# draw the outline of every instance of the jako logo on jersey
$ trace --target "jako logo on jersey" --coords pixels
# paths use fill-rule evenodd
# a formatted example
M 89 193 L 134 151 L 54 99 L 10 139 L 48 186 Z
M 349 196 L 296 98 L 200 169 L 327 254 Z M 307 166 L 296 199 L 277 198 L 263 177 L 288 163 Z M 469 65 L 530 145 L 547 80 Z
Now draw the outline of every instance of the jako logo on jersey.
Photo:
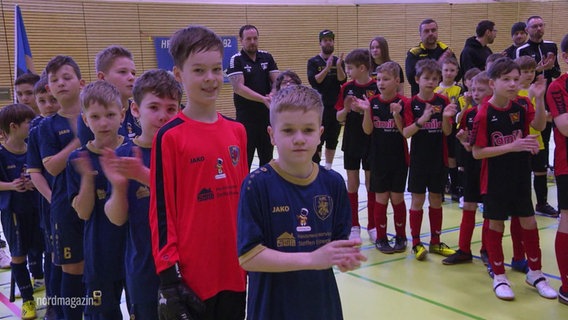
M 493 132 L 491 135 L 492 145 L 495 146 L 499 146 L 511 143 L 515 141 L 517 136 L 518 137 L 522 137 L 522 133 L 521 130 L 514 130 L 511 135 L 503 135 L 503 133 L 499 132 Z
M 67 134 L 71 132 L 69 129 L 64 129 L 66 130 L 62 130 L 58 131 L 58 135 L 62 135 Z
M 204 156 L 198 156 L 200 157 L 195 157 L 190 159 L 190 163 L 195 163 L 202 162 L 206 159 L 205 158 Z
M 288 206 L 274 206 L 272 210 L 272 213 L 285 213 L 290 211 L 290 207 Z
M 213 200 L 214 198 L 214 194 L 211 189 L 209 189 L 203 188 L 199 193 L 197 197 L 197 201 L 201 202 L 202 201 Z

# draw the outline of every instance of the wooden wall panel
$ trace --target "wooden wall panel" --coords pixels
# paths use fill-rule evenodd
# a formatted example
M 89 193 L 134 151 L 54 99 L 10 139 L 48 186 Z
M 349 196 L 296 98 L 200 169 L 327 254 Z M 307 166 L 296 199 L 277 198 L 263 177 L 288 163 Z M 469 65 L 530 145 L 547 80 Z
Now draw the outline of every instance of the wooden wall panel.
M 495 43 L 490 46 L 494 52 L 498 52 L 510 45 L 510 26 L 517 21 L 525 21 L 528 16 L 536 14 L 543 16 L 547 24 L 545 38 L 559 43 L 566 32 L 565 18 L 568 14 L 568 1 L 563 0 L 454 4 L 442 3 L 420 4 L 389 4 L 296 6 L 280 5 L 205 5 L 174 3 L 109 2 L 90 0 L 55 0 L 51 1 L 29 0 L 2 0 L 3 18 L 2 28 L 4 37 L 0 37 L 0 87 L 12 87 L 13 73 L 13 9 L 16 2 L 20 3 L 36 67 L 41 69 L 53 55 L 68 54 L 76 59 L 87 81 L 94 81 L 94 54 L 110 44 L 122 44 L 133 52 L 139 74 L 156 66 L 155 54 L 152 40 L 153 36 L 169 36 L 176 30 L 189 24 L 201 24 L 209 27 L 219 34 L 237 36 L 240 26 L 247 23 L 256 25 L 260 31 L 260 48 L 273 54 L 281 70 L 292 69 L 306 82 L 306 60 L 319 52 L 318 33 L 324 29 L 332 29 L 336 35 L 336 54 L 346 53 L 355 48 L 367 48 L 371 38 L 377 35 L 385 36 L 389 42 L 391 58 L 403 66 L 407 50 L 420 42 L 418 26 L 424 18 L 432 18 L 439 22 L 439 39 L 449 45 L 459 56 L 466 38 L 474 34 L 478 20 L 488 19 L 494 21 L 499 31 Z M 225 83 L 220 98 L 220 110 L 230 116 L 234 116 L 231 85 Z M 566 70 L 566 66 L 561 62 L 562 69 Z M 0 101 L 4 105 L 11 101 Z

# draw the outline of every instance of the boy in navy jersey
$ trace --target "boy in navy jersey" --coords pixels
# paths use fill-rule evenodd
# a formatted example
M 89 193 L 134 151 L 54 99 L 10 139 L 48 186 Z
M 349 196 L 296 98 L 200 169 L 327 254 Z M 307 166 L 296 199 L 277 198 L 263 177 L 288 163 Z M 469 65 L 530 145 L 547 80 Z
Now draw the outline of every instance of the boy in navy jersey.
M 370 138 L 362 129 L 363 111 L 358 108 L 356 98 L 370 97 L 378 93 L 376 81 L 370 77 L 370 55 L 367 49 L 355 49 L 345 56 L 346 71 L 352 80 L 342 85 L 335 107 L 337 111 L 337 120 L 345 125 L 342 144 L 342 150 L 344 154 L 344 168 L 347 174 L 347 190 L 352 212 L 352 228 L 350 238 L 360 239 L 360 227 L 358 213 L 359 170 L 362 164 L 365 175 L 365 184 L 367 192 L 368 222 L 367 228 L 371 242 L 376 242 L 376 233 L 375 224 L 372 215 L 374 211 L 374 193 L 369 191 L 370 169 L 368 157 Z
M 110 221 L 119 226 L 126 224 L 127 231 L 125 260 L 126 282 L 131 316 L 140 320 L 153 320 L 158 319 L 157 300 L 159 281 L 153 261 L 151 243 L 147 240 L 151 238 L 148 219 L 150 174 L 149 170 L 152 141 L 158 129 L 178 113 L 182 95 L 182 90 L 180 85 L 171 74 L 164 70 L 148 70 L 136 80 L 133 89 L 133 101 L 131 107 L 131 112 L 141 125 L 142 131 L 140 135 L 128 141 L 116 150 L 116 154 L 110 150 L 105 151 L 100 160 L 105 174 L 111 184 L 110 197 L 105 206 L 105 211 Z
M 497 297 L 506 300 L 514 300 L 514 294 L 505 274 L 502 241 L 505 220 L 510 216 L 518 216 L 522 229 L 523 242 L 528 259 L 529 270 L 526 276 L 526 282 L 530 285 L 536 287 L 541 296 L 552 299 L 557 297 L 556 291 L 551 288 L 541 269 L 541 254 L 538 231 L 531 196 L 531 175 L 530 156 L 538 152 L 538 143 L 535 135 L 529 135 L 529 126 L 541 131 L 545 125 L 544 95 L 546 88 L 544 80 L 532 87 L 536 103 L 536 110 L 529 101 L 527 106 L 521 104 L 516 100 L 520 75 L 520 67 L 509 58 L 501 58 L 493 63 L 488 71 L 493 94 L 490 99 L 482 105 L 474 119 L 472 149 L 474 158 L 482 160 L 480 183 L 484 204 L 484 218 L 489 219 L 486 242 L 490 264 L 494 273 L 493 288 Z
M 30 131 L 28 139 L 27 170 L 35 187 L 39 192 L 38 197 L 40 212 L 40 226 L 43 232 L 44 237 L 43 241 L 45 254 L 45 258 L 43 266 L 45 273 L 45 288 L 47 297 L 54 297 L 59 295 L 61 282 L 61 267 L 53 264 L 52 254 L 53 250 L 51 235 L 50 216 L 51 185 L 53 182 L 53 178 L 45 169 L 41 160 L 39 140 L 39 131 L 38 124 L 45 118 L 54 115 L 60 108 L 58 101 L 46 88 L 47 84 L 47 77 L 42 77 L 36 84 L 34 88 L 34 93 L 40 114 L 30 123 Z M 46 317 L 53 317 L 62 318 L 63 316 L 60 305 L 50 305 L 47 306 Z M 34 277 L 33 282 L 34 288 L 39 288 L 41 281 L 37 279 L 30 265 L 30 270 Z
M 244 270 L 239 266 L 236 241 L 238 199 L 242 182 L 248 173 L 246 132 L 244 126 L 219 114 L 216 105 L 219 92 L 223 85 L 223 71 L 222 66 L 223 44 L 219 36 L 208 28 L 191 25 L 177 31 L 170 40 L 170 52 L 174 61 L 174 75 L 182 84 L 188 98 L 186 107 L 166 124 L 159 129 L 154 140 L 151 153 L 150 211 L 149 215 L 154 260 L 160 279 L 158 312 L 161 319 L 211 319 L 236 320 L 245 318 L 246 278 Z
M 60 297 L 67 299 L 77 299 L 84 296 L 83 278 L 83 221 L 78 218 L 76 213 L 71 206 L 67 193 L 67 186 L 65 168 L 70 153 L 81 145 L 76 137 L 77 125 L 77 118 L 81 112 L 80 91 L 84 85 L 78 65 L 70 56 L 56 56 L 49 61 L 46 67 L 46 72 L 48 79 L 48 90 L 57 100 L 61 107 L 57 113 L 43 120 L 38 127 L 38 132 L 41 159 L 47 172 L 54 177 L 51 187 L 51 227 L 53 243 L 53 253 L 54 263 L 62 267 L 61 288 Z M 82 319 L 82 306 L 63 305 L 64 318 L 69 320 Z
M 101 168 L 99 158 L 103 150 L 107 148 L 114 150 L 124 142 L 124 137 L 117 134 L 123 117 L 122 106 L 119 90 L 108 82 L 99 80 L 88 84 L 81 93 L 82 116 L 86 124 L 94 134 L 94 139 L 70 154 L 66 170 L 68 197 L 79 218 L 85 221 L 84 236 L 84 280 L 87 296 L 93 298 L 94 303 L 85 306 L 85 319 L 118 319 L 122 317 L 120 307 L 120 299 L 124 285 L 124 264 L 125 228 L 111 223 L 104 211 L 104 206 L 107 199 L 107 192 L 108 182 Z
M 408 191 L 412 193 L 411 207 L 409 211 L 409 220 L 413 244 L 413 251 L 417 260 L 422 260 L 426 258 L 427 252 L 420 240 L 420 232 L 422 221 L 426 190 L 428 190 L 429 212 L 431 235 L 429 251 L 433 253 L 448 256 L 456 252 L 439 240 L 442 228 L 442 196 L 447 174 L 447 149 L 446 138 L 452 131 L 453 122 L 452 120 L 456 113 L 457 105 L 449 102 L 448 98 L 434 92 L 441 78 L 441 70 L 439 64 L 434 60 L 426 59 L 419 61 L 416 65 L 416 81 L 419 86 L 419 93 L 412 98 L 410 109 L 405 107 L 404 112 L 405 127 L 403 133 L 406 138 L 412 137 L 411 143 Z
M 377 67 L 376 77 L 380 95 L 375 95 L 368 100 L 358 100 L 358 107 L 364 110 L 363 127 L 364 132 L 371 136 L 370 155 L 370 165 L 371 169 L 370 190 L 375 193 L 374 212 L 369 212 L 369 219 L 374 219 L 377 230 L 377 238 L 375 245 L 378 250 L 387 254 L 405 251 L 407 242 L 405 229 L 406 225 L 406 208 L 404 197 L 408 168 L 408 148 L 406 140 L 402 135 L 403 123 L 403 108 L 411 107 L 409 99 L 398 93 L 400 68 L 395 62 L 386 62 Z M 394 248 L 389 244 L 386 227 L 387 221 L 387 209 L 389 198 L 394 211 L 395 228 L 396 234 Z
M 459 249 L 453 254 L 444 259 L 442 263 L 446 265 L 450 265 L 472 261 L 471 245 L 471 241 L 475 226 L 475 215 L 478 204 L 482 201 L 480 193 L 479 179 L 481 167 L 481 162 L 473 158 L 471 151 L 471 145 L 469 144 L 473 127 L 473 121 L 483 101 L 492 94 L 492 90 L 489 84 L 489 79 L 486 72 L 482 72 L 472 78 L 469 88 L 472 101 L 471 107 L 462 111 L 462 115 L 459 125 L 460 129 L 456 136 L 463 145 L 465 149 L 462 155 L 462 159 L 464 168 L 464 188 L 463 193 L 464 201 L 459 236 Z
M 18 103 L 26 104 L 31 107 L 35 114 L 38 114 L 39 112 L 34 95 L 34 87 L 36 83 L 40 80 L 40 76 L 36 74 L 30 73 L 25 73 L 16 78 L 15 83 L 15 91 Z
M 561 278 L 562 285 L 559 289 L 558 296 L 560 302 L 568 305 L 568 153 L 567 149 L 568 141 L 568 74 L 565 73 L 550 84 L 546 96 L 547 102 L 555 124 L 554 133 L 555 143 L 554 172 L 556 177 L 557 191 L 557 196 L 560 212 L 560 220 L 556 234 L 555 245 L 556 257 Z M 568 35 L 565 35 L 560 46 L 562 60 L 568 64 Z
M 20 291 L 23 302 L 21 312 L 22 319 L 36 319 L 36 306 L 33 295 L 33 289 L 27 265 L 26 256 L 34 250 L 41 252 L 42 248 L 37 248 L 38 241 L 33 237 L 41 237 L 41 232 L 39 228 L 39 218 L 37 202 L 37 194 L 30 179 L 26 174 L 26 159 L 27 145 L 25 141 L 28 136 L 30 122 L 35 116 L 34 111 L 25 104 L 14 104 L 3 107 L 0 112 L 0 130 L 5 134 L 5 140 L 0 148 L 0 206 L 2 226 L 6 236 L 12 258 L 11 267 L 12 276 Z
M 119 90 L 125 115 L 119 133 L 129 139 L 139 135 L 141 131 L 140 125 L 132 115 L 130 107 L 130 99 L 132 96 L 132 91 L 136 73 L 136 69 L 131 52 L 127 49 L 121 46 L 112 45 L 97 53 L 95 60 L 95 70 L 97 74 L 97 79 L 107 81 L 114 85 Z M 83 145 L 94 138 L 92 131 L 87 128 L 83 120 L 80 116 L 78 119 L 78 137 Z
M 301 85 L 284 88 L 273 97 L 270 109 L 270 126 L 268 130 L 273 144 L 278 148 L 278 158 L 251 173 L 243 183 L 239 202 L 238 243 L 239 260 L 243 268 L 249 272 L 249 280 L 247 306 L 247 319 L 343 319 L 340 298 L 332 267 L 337 265 L 342 272 L 355 269 L 366 259 L 359 251 L 360 239 L 346 240 L 350 233 L 350 213 L 344 181 L 338 173 L 324 168 L 312 162 L 312 157 L 319 143 L 323 128 L 322 123 L 323 104 L 319 93 L 311 88 Z

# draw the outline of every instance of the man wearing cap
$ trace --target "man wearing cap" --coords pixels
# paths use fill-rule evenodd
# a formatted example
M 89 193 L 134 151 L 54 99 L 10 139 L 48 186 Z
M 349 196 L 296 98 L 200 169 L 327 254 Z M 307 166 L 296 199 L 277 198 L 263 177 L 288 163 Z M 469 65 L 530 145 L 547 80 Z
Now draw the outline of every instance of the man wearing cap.
M 449 47 L 442 42 L 438 41 L 438 26 L 436 21 L 432 19 L 425 19 L 420 24 L 419 29 L 421 41 L 419 45 L 410 49 L 407 54 L 405 65 L 406 74 L 411 87 L 411 92 L 412 96 L 417 95 L 419 88 L 415 78 L 416 72 L 415 66 L 419 60 L 428 59 L 433 59 L 441 62 L 447 57 L 455 55 Z M 460 76 L 459 74 L 455 81 L 459 81 Z
M 252 163 L 255 150 L 258 154 L 260 167 L 269 162 L 273 156 L 273 148 L 267 130 L 269 123 L 269 116 L 270 94 L 272 86 L 279 74 L 277 64 L 270 53 L 258 49 L 258 41 L 259 33 L 257 28 L 252 25 L 243 25 L 239 31 L 239 38 L 242 48 L 240 52 L 232 56 L 226 72 L 234 91 L 233 99 L 236 109 L 236 120 L 242 123 L 245 127 L 247 135 L 247 157 L 249 169 Z
M 460 56 L 460 65 L 462 73 L 464 73 L 473 68 L 477 68 L 481 70 L 485 70 L 486 60 L 488 56 L 492 54 L 492 50 L 488 46 L 488 44 L 492 44 L 496 37 L 497 31 L 495 28 L 495 23 L 488 20 L 481 20 L 476 27 L 476 36 L 469 37 L 466 41 Z
M 319 42 L 321 49 L 319 54 L 309 59 L 307 65 L 307 73 L 309 84 L 321 94 L 324 105 L 323 123 L 324 131 L 321 137 L 321 142 L 313 158 L 314 162 L 319 163 L 321 159 L 321 152 L 325 141 L 325 165 L 326 169 L 331 169 L 332 164 L 338 142 L 338 139 L 341 127 L 336 117 L 336 111 L 335 106 L 342 82 L 345 82 L 346 76 L 343 65 L 343 54 L 338 57 L 333 55 L 335 34 L 330 30 L 324 30 L 319 33 Z
M 511 31 L 511 35 L 513 43 L 512 45 L 503 51 L 504 55 L 512 59 L 517 59 L 516 53 L 517 49 L 524 44 L 525 44 L 528 38 L 528 35 L 526 31 L 526 24 L 523 22 L 517 22 L 512 25 Z

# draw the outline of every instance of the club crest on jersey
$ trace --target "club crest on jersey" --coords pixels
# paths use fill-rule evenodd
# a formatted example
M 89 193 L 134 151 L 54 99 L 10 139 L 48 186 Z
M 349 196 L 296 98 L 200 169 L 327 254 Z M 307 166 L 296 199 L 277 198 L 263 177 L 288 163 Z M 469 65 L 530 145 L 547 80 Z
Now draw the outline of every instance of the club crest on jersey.
M 517 112 L 509 114 L 511 122 L 511 124 L 514 124 L 519 122 L 520 120 L 520 112 Z
M 441 113 L 442 111 L 442 106 L 440 105 L 432 105 L 432 113 Z
M 296 229 L 299 232 L 307 232 L 311 231 L 311 227 L 309 226 L 308 225 L 308 216 L 309 212 L 307 208 L 303 208 L 300 210 L 300 214 L 296 216 L 298 221 L 298 225 Z
M 246 71 L 246 72 L 250 73 L 252 69 L 252 66 L 251 66 L 247 64 L 247 65 L 244 66 L 244 68 Z
M 325 220 L 330 216 L 333 209 L 333 201 L 330 195 L 318 195 L 313 198 L 313 204 L 316 215 L 319 219 L 324 220 Z
M 215 179 L 222 179 L 226 178 L 226 174 L 224 173 L 223 166 L 223 159 L 219 158 L 218 157 L 216 164 L 216 170 L 217 174 L 215 175 Z
M 238 146 L 232 145 L 228 147 L 230 156 L 233 166 L 235 166 L 238 164 L 240 157 L 240 149 Z
M 261 63 L 261 67 L 263 70 L 267 70 L 268 68 L 268 62 L 263 62 Z
M 373 90 L 366 90 L 366 93 L 365 94 L 367 98 L 369 98 L 375 95 L 376 92 Z

